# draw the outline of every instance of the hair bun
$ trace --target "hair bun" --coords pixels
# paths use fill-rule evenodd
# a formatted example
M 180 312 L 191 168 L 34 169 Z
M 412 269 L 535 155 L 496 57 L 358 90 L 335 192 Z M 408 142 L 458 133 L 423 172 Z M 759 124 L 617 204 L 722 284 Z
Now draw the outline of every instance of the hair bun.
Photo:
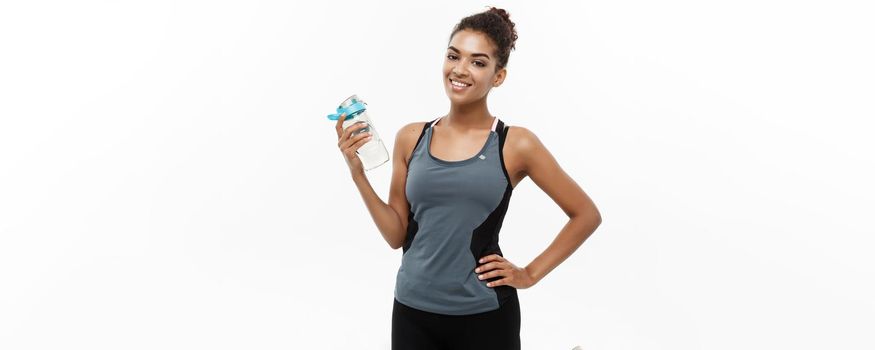
M 509 21 L 509 15 L 506 10 L 500 8 L 494 7 L 489 7 L 491 8 L 487 11 L 489 12 L 498 14 L 505 18 L 505 19 Z
M 510 16 L 508 12 L 506 10 L 499 8 L 494 7 L 490 7 L 490 9 L 486 12 L 496 14 L 503 18 L 512 28 L 515 24 L 510 20 Z
M 511 37 L 511 47 L 515 46 L 514 44 L 518 37 L 515 30 L 515 23 L 512 22 L 510 18 L 510 14 L 505 10 L 501 8 L 494 7 L 490 7 L 487 13 L 491 13 L 497 15 L 503 19 L 508 26 Z

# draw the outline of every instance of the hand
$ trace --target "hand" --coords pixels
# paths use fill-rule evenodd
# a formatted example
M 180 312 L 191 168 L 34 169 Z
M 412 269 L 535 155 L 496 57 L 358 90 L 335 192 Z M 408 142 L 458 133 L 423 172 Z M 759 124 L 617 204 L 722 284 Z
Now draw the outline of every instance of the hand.
M 352 136 L 354 132 L 364 127 L 367 127 L 367 123 L 357 123 L 348 127 L 344 130 L 342 125 L 346 117 L 346 113 L 343 113 L 338 119 L 336 125 L 336 132 L 338 136 L 338 146 L 342 153 L 352 174 L 364 173 L 363 167 L 360 159 L 357 154 L 357 149 L 372 139 L 371 132 L 362 132 Z
M 494 287 L 502 285 L 507 285 L 519 289 L 525 289 L 533 286 L 536 282 L 529 272 L 524 268 L 519 268 L 503 257 L 497 254 L 494 254 L 483 257 L 479 262 L 484 264 L 479 266 L 475 269 L 475 273 L 479 273 L 479 279 L 484 280 L 499 276 L 504 276 L 504 278 L 487 283 L 487 287 Z

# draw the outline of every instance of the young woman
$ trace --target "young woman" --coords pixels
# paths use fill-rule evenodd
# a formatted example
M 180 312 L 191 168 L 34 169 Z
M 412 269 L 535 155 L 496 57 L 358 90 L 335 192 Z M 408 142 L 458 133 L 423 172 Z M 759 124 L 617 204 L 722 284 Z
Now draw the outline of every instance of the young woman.
M 355 182 L 378 229 L 392 249 L 403 248 L 402 262 L 397 274 L 392 321 L 392 349 L 503 349 L 520 349 L 520 310 L 516 290 L 533 286 L 577 249 L 601 222 L 600 213 L 587 195 L 560 167 L 552 155 L 532 132 L 521 126 L 508 127 L 487 109 L 487 93 L 504 82 L 509 54 L 518 35 L 506 11 L 492 7 L 488 10 L 462 19 L 451 33 L 442 72 L 444 86 L 451 103 L 449 113 L 430 121 L 406 124 L 396 135 L 393 153 L 393 170 L 388 204 L 384 203 L 369 184 L 355 151 L 369 139 L 365 133 L 350 137 L 356 126 L 342 130 L 343 116 L 336 123 L 338 142 Z M 503 256 L 498 244 L 498 235 L 513 190 L 527 175 L 569 215 L 569 221 L 545 251 L 525 267 L 519 267 Z

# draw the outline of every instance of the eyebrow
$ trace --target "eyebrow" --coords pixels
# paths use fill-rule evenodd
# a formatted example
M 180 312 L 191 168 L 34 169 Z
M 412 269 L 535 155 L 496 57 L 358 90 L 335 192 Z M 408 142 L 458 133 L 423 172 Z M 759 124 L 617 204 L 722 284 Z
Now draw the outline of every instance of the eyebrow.
M 488 55 L 484 53 L 474 53 L 470 55 L 473 57 L 482 56 L 487 58 L 488 59 L 490 58 L 489 55 Z M 458 53 L 460 53 L 460 50 L 452 46 L 449 46 L 448 49 L 452 50 Z

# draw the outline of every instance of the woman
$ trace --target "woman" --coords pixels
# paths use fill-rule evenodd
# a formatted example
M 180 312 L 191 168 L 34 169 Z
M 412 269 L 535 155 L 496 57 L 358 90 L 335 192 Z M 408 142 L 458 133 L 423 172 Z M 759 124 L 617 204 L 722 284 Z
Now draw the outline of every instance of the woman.
M 338 145 L 347 162 L 353 178 L 379 231 L 392 249 L 404 248 L 396 281 L 392 323 L 392 349 L 520 349 L 520 310 L 516 290 L 533 286 L 577 249 L 601 222 L 600 214 L 591 200 L 560 167 L 550 153 L 532 132 L 520 126 L 508 127 L 488 111 L 486 99 L 491 89 L 500 86 L 505 78 L 507 61 L 517 35 L 506 11 L 492 7 L 487 11 L 464 18 L 451 33 L 442 72 L 445 90 L 452 104 L 449 113 L 434 120 L 407 124 L 396 135 L 393 153 L 393 170 L 388 204 L 384 203 L 369 184 L 355 151 L 370 138 L 366 133 L 350 136 L 359 126 L 342 129 L 343 116 L 337 122 Z M 528 175 L 571 218 L 550 246 L 526 267 L 519 267 L 503 256 L 498 245 L 498 234 L 514 187 Z

